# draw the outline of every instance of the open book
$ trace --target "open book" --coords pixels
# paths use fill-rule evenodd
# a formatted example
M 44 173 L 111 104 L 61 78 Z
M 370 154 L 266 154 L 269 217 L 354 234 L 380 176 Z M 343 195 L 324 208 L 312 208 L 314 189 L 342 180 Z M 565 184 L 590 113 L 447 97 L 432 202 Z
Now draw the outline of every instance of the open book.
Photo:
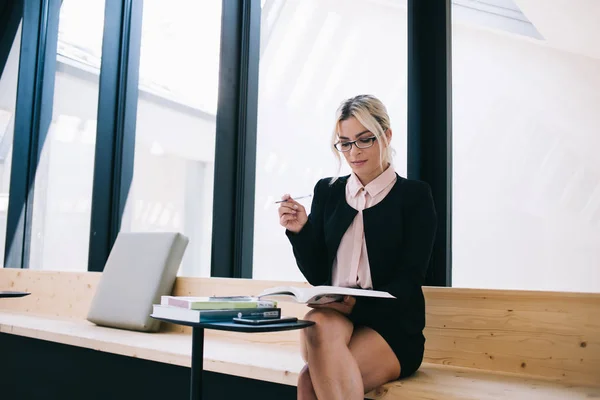
M 306 288 L 287 286 L 277 287 L 267 289 L 258 295 L 259 298 L 271 298 L 274 300 L 288 301 L 306 304 L 324 304 L 343 300 L 344 296 L 359 296 L 385 298 L 396 298 L 387 292 L 362 289 L 328 286 L 318 286 Z

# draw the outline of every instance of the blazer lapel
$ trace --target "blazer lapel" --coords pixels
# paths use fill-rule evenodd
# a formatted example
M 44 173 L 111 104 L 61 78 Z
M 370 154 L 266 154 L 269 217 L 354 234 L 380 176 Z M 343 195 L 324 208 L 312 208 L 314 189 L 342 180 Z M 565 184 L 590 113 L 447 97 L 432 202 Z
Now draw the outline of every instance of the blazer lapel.
M 343 236 L 354 219 L 358 212 L 347 203 L 345 195 L 345 179 L 343 182 L 339 182 L 334 189 L 331 198 L 334 203 L 332 212 L 328 214 L 325 221 L 324 230 L 325 240 L 329 258 L 332 262 L 337 252 L 340 243 Z
M 374 206 L 363 211 L 364 230 L 372 282 L 373 282 L 373 287 L 377 287 L 393 277 L 389 273 L 395 270 L 390 269 L 389 260 L 386 255 L 398 254 L 401 249 L 403 239 L 402 190 L 403 178 L 397 176 L 397 181 L 394 186 L 388 194 L 381 202 Z

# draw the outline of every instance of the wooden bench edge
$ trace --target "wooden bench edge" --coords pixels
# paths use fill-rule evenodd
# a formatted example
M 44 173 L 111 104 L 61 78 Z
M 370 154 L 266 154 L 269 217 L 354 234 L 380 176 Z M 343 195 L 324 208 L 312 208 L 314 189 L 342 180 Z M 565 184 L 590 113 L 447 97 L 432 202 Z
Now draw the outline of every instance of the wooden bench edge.
M 108 353 L 191 368 L 191 336 L 186 334 L 170 333 L 151 333 L 124 331 L 129 335 L 138 335 L 142 336 L 151 335 L 162 339 L 185 340 L 189 349 L 187 353 L 165 351 L 165 350 L 120 343 L 116 341 L 85 337 L 72 333 L 55 332 L 47 330 L 28 327 L 0 321 L 0 333 L 9 334 L 57 343 Z M 298 372 L 256 366 L 211 358 L 204 355 L 204 370 L 219 373 L 292 386 L 296 386 Z M 119 329 L 100 327 L 92 325 L 90 329 L 99 329 L 115 331 L 115 333 L 122 333 Z M 205 348 L 211 346 L 211 341 L 216 341 L 208 336 L 205 340 Z M 88 323 L 87 321 L 65 320 L 76 324 Z M 15 315 L 10 313 L 0 312 L 0 318 L 7 315 Z M 43 317 L 34 317 L 26 315 L 30 318 L 46 319 Z
M 181 366 L 189 368 L 191 364 L 191 337 L 186 334 L 161 332 L 157 333 L 136 332 L 97 326 L 84 320 L 70 320 L 50 318 L 20 313 L 0 312 L 0 333 L 10 334 L 58 343 L 157 362 Z M 205 370 L 218 373 L 291 386 L 296 386 L 298 372 L 272 368 L 260 367 L 243 363 L 237 363 L 215 359 L 205 355 L 204 362 Z M 556 380 L 525 376 L 518 374 L 482 370 L 465 367 L 424 363 L 421 368 L 426 374 L 436 370 L 450 370 L 454 373 L 459 374 L 463 373 L 484 376 L 503 377 L 517 379 L 523 382 L 536 382 L 540 384 L 555 384 L 565 387 L 581 388 L 585 385 L 566 385 Z M 79 326 L 91 332 L 98 330 L 112 333 L 112 337 L 125 337 L 130 340 L 134 337 L 151 337 L 155 340 L 170 340 L 179 346 L 173 346 L 177 351 L 171 352 L 146 346 L 133 345 L 112 340 L 85 337 L 69 329 L 69 325 L 75 327 Z M 365 394 L 365 398 L 381 400 L 396 398 L 398 390 L 405 391 L 403 387 L 406 383 L 402 381 L 395 381 L 384 385 Z M 66 325 L 66 332 L 59 332 L 29 327 L 22 324 L 5 322 L 12 317 L 23 317 L 28 320 L 37 320 L 41 323 L 61 323 Z M 218 339 L 209 336 L 205 337 L 207 347 L 230 340 L 235 341 L 226 337 Z M 592 394 L 600 393 L 600 385 L 597 390 L 591 390 Z M 418 379 L 418 376 L 407 379 Z

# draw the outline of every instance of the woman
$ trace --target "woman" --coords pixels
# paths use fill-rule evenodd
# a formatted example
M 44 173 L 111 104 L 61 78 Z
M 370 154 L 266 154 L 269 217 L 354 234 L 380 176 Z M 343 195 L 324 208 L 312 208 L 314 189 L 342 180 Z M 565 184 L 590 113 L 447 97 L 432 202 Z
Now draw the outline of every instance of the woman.
M 353 171 L 349 176 L 322 179 L 315 186 L 310 216 L 302 205 L 286 194 L 279 208 L 280 224 L 285 227 L 299 268 L 310 284 L 355 287 L 390 292 L 396 299 L 380 299 L 364 297 L 345 297 L 343 301 L 314 307 L 305 317 L 316 324 L 302 331 L 302 355 L 307 364 L 300 373 L 298 384 L 298 399 L 362 399 L 365 393 L 387 382 L 412 375 L 419 367 L 423 357 L 425 339 L 422 332 L 425 324 L 424 298 L 421 287 L 424 283 L 436 229 L 436 215 L 430 188 L 425 182 L 403 179 L 393 170 L 391 146 L 392 132 L 386 108 L 376 97 L 361 95 L 344 101 L 339 108 L 331 144 L 337 155 L 342 154 Z

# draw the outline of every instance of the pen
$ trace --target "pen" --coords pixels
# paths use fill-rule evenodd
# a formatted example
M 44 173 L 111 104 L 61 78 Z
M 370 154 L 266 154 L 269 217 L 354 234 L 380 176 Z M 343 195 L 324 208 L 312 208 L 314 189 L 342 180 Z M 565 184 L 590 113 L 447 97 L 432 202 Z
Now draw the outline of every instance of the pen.
M 295 200 L 311 197 L 312 195 L 313 194 L 309 194 L 307 195 L 306 195 L 298 197 L 290 197 L 294 200 Z M 286 201 L 288 200 L 279 200 L 281 201 L 276 201 L 275 204 L 281 203 Z

